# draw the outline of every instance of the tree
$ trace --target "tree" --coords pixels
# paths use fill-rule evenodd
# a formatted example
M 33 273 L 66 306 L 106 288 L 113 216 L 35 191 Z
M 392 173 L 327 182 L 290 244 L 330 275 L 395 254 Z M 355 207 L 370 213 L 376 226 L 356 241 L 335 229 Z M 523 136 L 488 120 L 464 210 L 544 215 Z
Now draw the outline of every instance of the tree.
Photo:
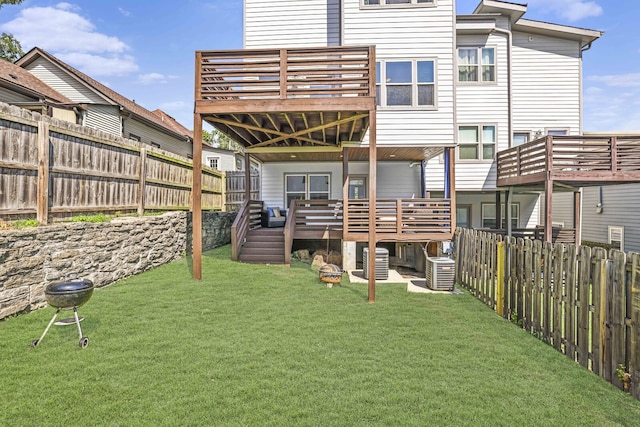
M 209 144 L 213 147 L 243 153 L 245 148 L 240 144 L 235 141 L 225 134 L 215 128 L 210 132 L 203 130 L 203 141 Z
M 20 43 L 12 34 L 3 33 L 0 37 L 0 58 L 8 61 L 13 62 L 23 56 L 24 52 Z M 23 0 L 0 0 L 0 8 L 4 5 L 14 5 L 22 3 Z
M 10 62 L 14 62 L 18 59 L 25 54 L 20 43 L 13 35 L 5 33 L 0 34 L 0 58 Z

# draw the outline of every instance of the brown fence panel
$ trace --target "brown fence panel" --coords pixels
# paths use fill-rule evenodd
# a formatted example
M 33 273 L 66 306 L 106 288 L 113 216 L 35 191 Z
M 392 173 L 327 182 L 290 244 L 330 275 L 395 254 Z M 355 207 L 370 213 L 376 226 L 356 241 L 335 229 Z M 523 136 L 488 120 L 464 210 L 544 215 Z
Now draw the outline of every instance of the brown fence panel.
M 37 207 L 38 132 L 37 123 L 13 122 L 0 118 L 0 189 L 0 208 L 9 214 L 35 214 Z

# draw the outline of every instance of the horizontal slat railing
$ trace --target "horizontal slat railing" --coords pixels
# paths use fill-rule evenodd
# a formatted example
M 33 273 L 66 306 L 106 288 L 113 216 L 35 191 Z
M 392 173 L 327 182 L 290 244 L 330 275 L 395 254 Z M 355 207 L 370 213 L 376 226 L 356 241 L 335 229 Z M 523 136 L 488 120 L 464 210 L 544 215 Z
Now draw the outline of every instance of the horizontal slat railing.
M 343 222 L 343 205 L 341 200 L 296 200 L 295 211 L 295 229 L 320 229 L 341 230 Z
M 198 76 L 200 91 L 198 95 L 200 100 L 230 100 L 266 98 L 271 99 L 286 99 L 306 97 L 343 96 L 372 96 L 373 90 L 370 83 L 372 68 L 369 47 L 323 47 L 318 48 L 267 49 L 257 50 L 201 51 Z
M 602 173 L 633 172 L 640 172 L 640 136 L 609 137 L 605 136 L 548 136 L 523 145 L 499 152 L 497 156 L 497 164 L 498 180 L 520 177 L 546 172 L 575 172 L 576 174 L 593 173 L 602 178 Z M 551 155 L 549 165 L 545 160 L 549 151 Z

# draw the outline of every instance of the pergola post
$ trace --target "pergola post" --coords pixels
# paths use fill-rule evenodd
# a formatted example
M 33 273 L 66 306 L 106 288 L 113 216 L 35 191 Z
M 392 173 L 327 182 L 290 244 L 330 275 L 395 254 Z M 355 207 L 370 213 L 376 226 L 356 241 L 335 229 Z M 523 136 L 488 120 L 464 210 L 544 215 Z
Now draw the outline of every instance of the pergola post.
M 369 112 L 370 116 L 369 127 L 369 225 L 368 248 L 369 252 L 368 263 L 368 303 L 375 303 L 376 267 L 376 252 L 377 234 L 376 195 L 377 167 L 376 130 L 376 110 L 374 109 Z
M 193 278 L 196 280 L 202 280 L 202 183 L 202 118 L 200 114 L 194 113 L 194 119 L 193 162 L 193 170 L 192 211 L 192 258 Z
M 513 189 L 511 186 L 505 193 L 505 212 L 506 216 L 505 225 L 507 236 L 511 237 L 513 232 L 512 227 L 512 206 L 511 208 L 513 197 Z
M 498 230 L 502 229 L 502 223 L 501 225 L 502 215 L 501 194 L 502 193 L 498 190 L 495 195 L 495 219 L 496 229 Z
M 552 206 L 553 184 L 553 180 L 549 179 L 545 179 L 545 202 L 544 225 L 544 242 L 552 242 Z

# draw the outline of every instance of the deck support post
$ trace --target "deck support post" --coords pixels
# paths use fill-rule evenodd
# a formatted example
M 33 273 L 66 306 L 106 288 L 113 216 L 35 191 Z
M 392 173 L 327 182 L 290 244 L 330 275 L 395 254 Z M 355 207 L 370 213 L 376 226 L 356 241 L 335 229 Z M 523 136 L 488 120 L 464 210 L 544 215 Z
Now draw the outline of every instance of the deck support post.
M 581 212 L 582 208 L 582 195 L 581 191 L 576 191 L 578 192 L 574 192 L 574 217 L 575 239 L 575 243 L 576 247 L 580 246 L 581 242 L 581 238 L 582 214 Z
M 245 173 L 245 200 L 250 201 L 251 199 L 251 182 L 250 159 L 250 154 L 246 151 L 244 155 Z
M 495 212 L 495 227 L 498 231 L 502 229 L 501 219 L 502 221 L 502 214 L 501 195 L 501 191 L 497 190 L 495 196 L 495 207 L 496 205 Z
M 451 236 L 452 240 L 455 231 L 456 225 L 457 204 L 456 191 L 455 164 L 455 148 L 446 148 L 449 152 L 449 190 L 450 204 L 451 212 L 450 210 Z
M 552 242 L 552 206 L 553 184 L 553 180 L 547 178 L 545 181 L 545 201 L 544 224 L 544 242 Z
M 512 227 L 512 211 L 511 207 L 513 198 L 513 189 L 511 186 L 505 193 L 505 217 L 506 215 L 505 223 L 506 221 L 505 227 L 507 232 L 507 236 L 511 237 L 513 232 Z
M 193 278 L 196 280 L 202 280 L 202 118 L 200 114 L 194 113 L 193 150 L 193 176 L 192 180 L 193 184 L 192 195 L 192 258 Z
M 346 146 L 343 150 L 342 175 L 343 181 L 343 239 L 347 235 L 349 226 L 348 224 L 349 220 L 348 215 L 348 208 L 349 186 L 349 164 L 348 166 L 349 158 L 349 150 Z
M 369 129 L 369 224 L 368 249 L 369 247 L 368 284 L 368 303 L 375 303 L 376 269 L 376 254 L 377 234 L 376 195 L 377 167 L 376 130 L 376 110 L 374 109 L 369 112 L 370 116 Z

